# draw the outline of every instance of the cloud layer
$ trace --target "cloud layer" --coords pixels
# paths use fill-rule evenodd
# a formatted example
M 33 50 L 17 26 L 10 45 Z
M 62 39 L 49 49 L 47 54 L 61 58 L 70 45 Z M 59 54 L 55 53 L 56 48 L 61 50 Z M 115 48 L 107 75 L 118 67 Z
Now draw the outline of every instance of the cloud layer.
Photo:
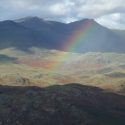
M 62 0 L 64 1 L 60 0 L 0 0 L 0 20 L 9 19 L 13 19 L 28 16 L 38 16 L 47 19 L 55 20 L 60 21 L 69 22 L 77 20 L 84 18 L 93 18 L 97 21 L 103 25 L 107 26 L 110 28 L 116 28 L 125 29 L 125 7 L 124 0 Z

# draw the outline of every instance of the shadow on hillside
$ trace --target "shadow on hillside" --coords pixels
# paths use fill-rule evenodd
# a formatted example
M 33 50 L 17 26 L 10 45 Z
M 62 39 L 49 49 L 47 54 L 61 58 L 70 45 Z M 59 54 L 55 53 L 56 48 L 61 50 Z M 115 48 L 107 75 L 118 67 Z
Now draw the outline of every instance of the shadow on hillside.
M 125 97 L 123 96 L 112 93 L 108 93 L 104 91 L 101 89 L 95 87 L 85 86 L 78 84 L 69 84 L 67 85 L 56 85 L 44 88 L 34 87 L 9 86 L 0 86 L 0 123 L 3 125 L 58 125 L 125 125 Z
M 6 55 L 2 54 L 0 54 L 0 63 L 5 63 L 12 62 L 16 62 L 17 58 L 13 57 L 10 57 Z

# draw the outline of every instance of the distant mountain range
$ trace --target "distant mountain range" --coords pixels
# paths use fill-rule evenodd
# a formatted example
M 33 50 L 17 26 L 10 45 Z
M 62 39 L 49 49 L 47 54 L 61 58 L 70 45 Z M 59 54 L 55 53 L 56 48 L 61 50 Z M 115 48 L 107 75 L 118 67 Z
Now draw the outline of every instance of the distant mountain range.
M 37 47 L 50 49 L 54 49 L 68 51 L 78 52 L 82 53 L 87 52 L 112 52 L 125 53 L 125 36 L 124 38 L 125 31 L 117 30 L 111 30 L 107 28 L 102 26 L 93 20 L 91 19 L 85 19 L 67 24 L 59 22 L 53 21 L 47 21 L 37 17 L 27 17 L 22 19 L 14 20 L 9 20 L 1 21 L 0 24 L 0 47 L 1 49 L 11 47 L 15 47 L 22 50 L 28 50 L 28 48 L 33 47 Z M 86 33 L 89 28 L 87 30 L 86 24 L 90 24 L 93 28 L 91 32 L 80 40 L 80 45 L 72 50 L 66 50 L 62 47 L 67 45 L 69 40 L 70 39 L 75 35 L 74 32 L 81 31 L 85 32 Z

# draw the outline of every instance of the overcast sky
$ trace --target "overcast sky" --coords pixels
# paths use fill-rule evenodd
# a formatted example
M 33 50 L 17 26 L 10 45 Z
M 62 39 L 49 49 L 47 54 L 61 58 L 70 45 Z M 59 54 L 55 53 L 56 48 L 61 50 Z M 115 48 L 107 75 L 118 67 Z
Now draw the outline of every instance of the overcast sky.
M 23 17 L 28 16 L 38 16 L 47 19 L 55 20 L 58 21 L 69 22 L 82 19 L 85 18 L 92 18 L 94 19 L 101 24 L 110 28 L 125 29 L 125 0 L 0 0 L 0 20 L 10 19 L 14 19 Z

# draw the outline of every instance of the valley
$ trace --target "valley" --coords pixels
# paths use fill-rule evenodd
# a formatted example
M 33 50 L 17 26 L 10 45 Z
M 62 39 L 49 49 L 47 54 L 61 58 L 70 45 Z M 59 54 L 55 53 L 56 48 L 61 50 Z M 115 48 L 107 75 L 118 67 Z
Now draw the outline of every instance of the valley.
M 110 29 L 99 24 L 93 19 L 83 19 L 68 23 L 47 20 L 37 17 L 26 17 L 21 19 L 11 20 L 6 20 L 0 21 L 0 125 L 125 125 L 125 52 L 125 30 L 118 30 Z
M 92 52 L 82 54 L 80 53 L 76 53 L 66 52 L 55 50 L 51 50 L 36 48 L 31 48 L 28 52 L 15 49 L 16 48 L 10 48 L 6 49 L 0 50 L 0 55 L 5 55 L 0 57 L 0 84 L 2 85 L 25 86 L 35 86 L 44 87 L 54 85 L 62 85 L 70 83 L 81 83 L 79 84 L 94 86 L 102 88 L 108 91 L 117 92 L 115 93 L 125 94 L 125 90 L 124 92 L 125 86 L 125 54 L 108 53 Z

